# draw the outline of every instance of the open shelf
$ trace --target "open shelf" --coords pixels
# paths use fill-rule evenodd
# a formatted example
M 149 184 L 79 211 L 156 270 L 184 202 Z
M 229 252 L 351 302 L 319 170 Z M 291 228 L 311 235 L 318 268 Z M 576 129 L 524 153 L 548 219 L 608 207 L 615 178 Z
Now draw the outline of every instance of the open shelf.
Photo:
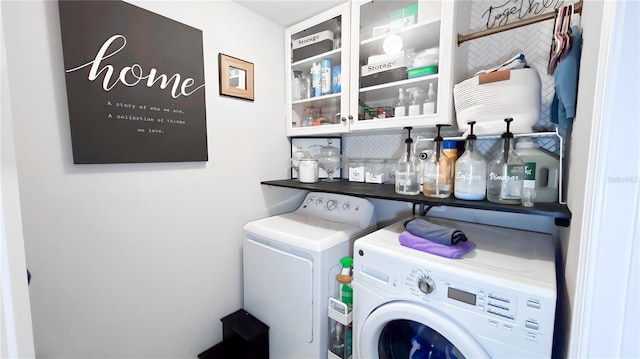
M 315 183 L 301 183 L 296 179 L 262 181 L 260 184 L 281 187 L 292 188 L 311 191 L 318 191 L 364 197 L 407 202 L 415 204 L 430 206 L 445 206 L 488 210 L 505 212 L 541 215 L 555 217 L 555 225 L 566 227 L 570 226 L 571 213 L 566 204 L 556 203 L 535 203 L 533 207 L 525 207 L 518 205 L 511 205 L 494 203 L 486 200 L 480 201 L 474 201 L 460 200 L 453 197 L 441 199 L 435 198 L 428 198 L 421 194 L 414 196 L 396 194 L 394 184 L 379 184 L 352 182 L 345 179 L 337 180 L 333 182 L 320 181 Z

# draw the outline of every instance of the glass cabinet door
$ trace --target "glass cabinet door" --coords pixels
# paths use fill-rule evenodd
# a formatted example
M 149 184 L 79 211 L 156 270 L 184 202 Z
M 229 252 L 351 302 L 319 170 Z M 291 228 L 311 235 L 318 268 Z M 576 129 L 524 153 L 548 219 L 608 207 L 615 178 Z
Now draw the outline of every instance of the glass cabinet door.
M 432 126 L 438 123 L 452 123 L 452 118 L 449 104 L 451 86 L 450 79 L 452 31 L 450 23 L 444 25 L 444 15 L 450 13 L 444 8 L 454 6 L 448 1 L 430 0 L 414 1 L 357 1 L 353 3 L 352 14 L 352 46 L 351 66 L 352 72 L 351 113 L 358 113 L 351 126 L 351 130 L 366 130 L 392 128 L 402 128 L 406 126 L 423 127 Z
M 295 136 L 343 133 L 349 130 L 348 116 L 349 74 L 349 4 L 345 3 L 285 30 L 286 67 L 287 75 L 286 83 L 287 113 L 287 136 Z

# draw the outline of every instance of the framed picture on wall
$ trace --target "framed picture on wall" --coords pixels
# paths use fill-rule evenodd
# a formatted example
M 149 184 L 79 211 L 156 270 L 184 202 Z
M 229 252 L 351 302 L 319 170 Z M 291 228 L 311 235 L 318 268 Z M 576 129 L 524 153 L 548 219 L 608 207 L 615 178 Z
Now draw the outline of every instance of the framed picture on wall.
M 230 96 L 247 100 L 254 101 L 254 65 L 253 63 L 238 59 L 225 54 L 219 53 L 219 85 L 220 95 Z
M 208 161 L 206 117 L 203 35 L 201 30 L 122 1 L 66 1 L 59 0 L 59 11 L 69 115 L 74 164 L 136 163 Z

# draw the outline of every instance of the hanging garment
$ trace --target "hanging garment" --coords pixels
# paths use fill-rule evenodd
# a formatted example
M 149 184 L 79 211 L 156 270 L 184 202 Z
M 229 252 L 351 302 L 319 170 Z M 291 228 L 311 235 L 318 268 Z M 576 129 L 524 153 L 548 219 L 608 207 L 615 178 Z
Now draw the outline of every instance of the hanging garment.
M 568 53 L 558 64 L 554 72 L 555 90 L 555 94 L 551 106 L 551 121 L 563 128 L 572 123 L 575 116 L 577 98 L 578 80 L 582 43 L 581 31 L 578 26 L 573 26 L 571 30 L 571 47 Z

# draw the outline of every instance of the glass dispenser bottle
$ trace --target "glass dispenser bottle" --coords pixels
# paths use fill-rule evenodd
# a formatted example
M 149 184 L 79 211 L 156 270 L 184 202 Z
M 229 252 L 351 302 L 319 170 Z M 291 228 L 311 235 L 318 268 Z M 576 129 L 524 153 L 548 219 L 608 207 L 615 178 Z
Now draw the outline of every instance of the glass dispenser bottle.
M 442 143 L 443 139 L 440 134 L 442 127 L 451 125 L 445 124 L 437 124 L 437 135 L 434 139 L 434 150 L 428 158 L 424 161 L 422 173 L 423 193 L 426 197 L 446 198 L 451 195 L 452 181 L 452 161 L 446 156 L 442 150 Z
M 411 133 L 412 127 L 405 127 L 404 129 L 408 130 L 408 136 L 405 142 L 405 151 L 397 163 L 395 181 L 395 189 L 396 193 L 404 195 L 416 195 L 420 193 L 420 184 L 418 178 L 420 162 L 413 152 L 412 147 L 413 141 L 411 137 Z
M 454 184 L 454 196 L 459 199 L 468 200 L 484 200 L 486 192 L 486 181 L 487 163 L 476 149 L 476 141 L 477 137 L 473 133 L 473 127 L 476 121 L 468 122 L 470 129 L 470 134 L 468 135 L 464 154 L 456 161 Z
M 506 123 L 506 132 L 502 134 L 502 147 L 500 153 L 488 164 L 487 193 L 487 199 L 492 202 L 510 204 L 519 204 L 521 201 L 521 194 L 524 176 L 524 163 L 520 157 L 515 153 L 513 135 L 509 130 L 510 124 L 513 120 L 511 117 L 504 120 Z

